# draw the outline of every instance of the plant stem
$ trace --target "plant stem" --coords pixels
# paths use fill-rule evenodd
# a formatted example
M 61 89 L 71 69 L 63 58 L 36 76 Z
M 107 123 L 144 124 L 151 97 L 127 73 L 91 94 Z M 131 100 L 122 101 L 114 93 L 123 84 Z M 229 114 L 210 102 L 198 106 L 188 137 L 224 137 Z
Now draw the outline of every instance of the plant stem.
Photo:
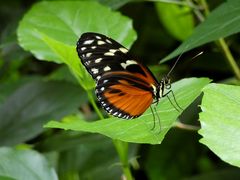
M 179 121 L 175 121 L 177 122 L 174 124 L 175 127 L 186 130 L 193 131 L 197 131 L 201 128 L 200 127 L 191 125 L 185 124 Z
M 122 165 L 123 172 L 127 180 L 133 180 L 133 178 L 130 169 L 128 161 L 128 144 L 129 143 L 118 140 L 113 140 L 113 143 L 115 147 L 117 152 Z M 100 119 L 104 119 L 104 118 L 101 112 L 97 106 L 94 100 L 94 98 L 91 91 L 88 90 L 87 92 L 89 100 L 93 107 L 95 111 L 98 115 Z
M 240 80 L 240 70 L 237 64 L 230 51 L 229 48 L 226 43 L 224 39 L 222 38 L 221 37 L 218 41 L 223 52 L 225 56 L 233 71 L 237 79 Z
M 226 60 L 227 60 L 229 64 L 232 69 L 233 72 L 238 80 L 240 80 L 240 69 L 237 64 L 227 44 L 223 38 L 221 38 L 217 40 L 217 42 L 226 58 Z M 207 16 L 208 16 L 210 12 L 206 0 L 201 0 L 200 3 L 203 7 L 204 11 L 204 15 Z M 201 11 L 197 10 L 195 11 L 199 11 L 199 12 Z
M 128 144 L 129 143 L 118 140 L 113 140 L 113 142 L 115 146 L 117 152 L 122 165 L 122 168 L 126 179 L 129 180 L 133 180 L 133 179 L 130 169 L 128 159 Z
M 100 119 L 104 119 L 104 118 L 101 112 L 97 106 L 95 102 L 94 98 L 91 91 L 87 90 L 87 94 L 91 104 L 92 104 L 93 107 L 95 111 L 99 117 Z

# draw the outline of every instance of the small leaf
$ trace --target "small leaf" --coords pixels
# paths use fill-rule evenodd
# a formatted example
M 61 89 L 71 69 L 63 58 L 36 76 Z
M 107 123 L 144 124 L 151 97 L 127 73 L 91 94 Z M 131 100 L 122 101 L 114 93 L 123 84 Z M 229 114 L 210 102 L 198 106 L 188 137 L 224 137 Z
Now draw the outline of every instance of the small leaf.
M 202 128 L 198 132 L 204 137 L 199 141 L 206 145 L 216 154 L 223 160 L 233 165 L 240 167 L 240 158 L 239 154 L 240 150 L 240 97 L 240 87 L 238 86 L 227 85 L 217 84 L 210 84 L 204 88 L 204 94 L 201 106 L 202 111 L 200 114 L 200 120 Z
M 42 126 L 45 122 L 53 118 L 60 119 L 67 114 L 75 112 L 81 103 L 86 99 L 85 94 L 80 87 L 72 84 L 60 81 L 61 82 L 50 82 L 34 81 L 23 85 L 18 89 L 9 97 L 6 100 L 0 108 L 0 145 L 12 145 L 20 143 L 34 137 L 39 134 L 43 131 Z
M 182 53 L 202 45 L 216 40 L 220 38 L 226 37 L 236 33 L 240 32 L 240 1 L 238 0 L 231 0 L 233 1 L 228 1 L 224 3 L 211 12 L 204 22 L 197 26 L 194 31 L 192 35 L 185 41 L 175 50 L 162 60 L 162 62 L 166 61 Z
M 46 160 L 42 155 L 35 151 L 31 150 L 20 150 L 8 148 L 0 148 L 0 172 L 1 176 L 5 176 L 10 178 L 19 180 L 34 179 L 45 180 L 43 179 L 56 180 L 58 179 L 56 173 L 53 168 L 49 166 L 48 162 Z
M 181 6 L 174 4 L 167 3 L 163 3 L 159 2 L 160 3 L 155 3 L 157 11 L 159 18 L 164 26 L 172 36 L 181 41 L 185 39 L 191 35 L 193 31 L 194 25 L 193 14 L 192 16 L 191 10 L 189 7 L 185 6 Z
M 176 120 L 180 113 L 176 111 L 167 98 L 162 98 L 157 108 L 157 113 L 159 114 L 161 126 L 161 133 L 159 133 L 160 128 L 158 125 L 155 129 L 155 131 L 151 130 L 153 123 L 153 116 L 150 110 L 144 113 L 143 115 L 136 119 L 130 120 L 125 120 L 117 118 L 110 118 L 98 121 L 92 122 L 87 122 L 76 116 L 69 116 L 64 118 L 62 122 L 58 122 L 52 121 L 48 123 L 45 127 L 58 128 L 69 130 L 82 131 L 102 134 L 112 138 L 113 139 L 118 139 L 123 141 L 139 143 L 145 143 L 156 144 L 161 143 L 165 135 L 168 131 L 174 124 Z M 205 78 L 190 78 L 188 79 L 184 79 L 173 84 L 173 90 L 178 103 L 182 108 L 186 108 L 194 99 L 200 95 L 202 89 L 205 85 L 209 83 L 209 79 Z

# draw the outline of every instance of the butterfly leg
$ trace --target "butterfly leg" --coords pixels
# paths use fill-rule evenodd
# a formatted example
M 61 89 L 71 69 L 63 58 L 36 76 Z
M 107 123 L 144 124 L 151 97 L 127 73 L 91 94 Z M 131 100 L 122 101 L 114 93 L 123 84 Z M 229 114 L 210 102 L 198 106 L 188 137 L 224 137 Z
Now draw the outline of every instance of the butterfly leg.
M 153 123 L 154 123 L 152 128 L 150 129 L 153 130 L 154 130 L 156 126 L 156 118 L 157 120 L 160 128 L 159 131 L 160 134 L 162 127 L 161 129 L 161 124 L 159 115 L 158 115 L 156 107 L 157 107 L 157 103 L 156 105 L 154 105 L 153 109 L 154 107 L 154 112 L 153 110 L 151 106 L 150 106 L 152 114 L 153 114 Z
M 181 107 L 180 106 L 177 102 L 174 94 L 172 90 L 169 91 L 165 94 L 162 96 L 165 97 L 166 96 L 172 105 L 178 112 L 183 111 L 183 108 Z M 168 95 L 170 93 L 171 93 L 173 97 L 175 104 L 176 102 L 177 107 L 175 106 L 171 100 Z
M 155 129 L 155 123 L 156 125 L 155 120 L 155 115 L 151 106 L 150 105 L 151 112 L 153 116 L 153 128 L 152 126 L 151 131 Z
M 162 129 L 160 118 L 157 112 L 157 108 L 156 110 L 157 105 L 157 103 L 154 107 L 154 108 L 157 118 L 159 126 L 159 135 Z

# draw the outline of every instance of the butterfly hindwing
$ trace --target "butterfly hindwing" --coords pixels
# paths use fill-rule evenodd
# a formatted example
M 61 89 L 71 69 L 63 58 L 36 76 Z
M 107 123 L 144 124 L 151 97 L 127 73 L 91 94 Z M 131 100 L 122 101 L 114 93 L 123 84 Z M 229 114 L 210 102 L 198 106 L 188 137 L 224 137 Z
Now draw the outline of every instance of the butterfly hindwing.
M 152 89 L 146 82 L 141 81 L 141 79 L 137 78 L 130 73 L 120 72 L 113 72 L 115 73 L 110 73 L 103 75 L 101 79 L 97 83 L 96 90 L 96 94 L 99 101 L 105 110 L 109 113 L 117 117 L 128 119 L 135 118 L 141 115 L 151 104 L 153 100 L 153 96 Z

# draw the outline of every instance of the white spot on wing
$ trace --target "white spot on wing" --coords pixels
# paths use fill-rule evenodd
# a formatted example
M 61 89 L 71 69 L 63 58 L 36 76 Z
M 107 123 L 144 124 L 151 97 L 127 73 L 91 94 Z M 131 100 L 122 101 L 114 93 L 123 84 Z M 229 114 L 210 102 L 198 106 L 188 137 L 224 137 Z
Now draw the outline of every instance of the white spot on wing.
M 98 45 L 102 45 L 106 43 L 105 42 L 100 40 L 98 41 L 97 42 Z
M 127 64 L 129 65 L 134 64 L 138 64 L 136 61 L 132 60 L 127 60 L 126 63 Z
M 93 53 L 88 53 L 87 52 L 86 57 L 90 57 L 92 54 Z
M 96 78 L 98 81 L 101 77 L 102 76 L 97 76 Z
M 116 112 L 112 115 L 116 116 L 118 113 L 119 112 Z
M 103 54 L 106 56 L 114 56 L 114 53 L 110 52 L 107 52 Z
M 113 43 L 108 39 L 106 39 L 106 43 L 107 42 L 111 44 Z
M 96 49 L 96 46 L 92 46 L 91 49 Z
M 115 53 L 115 52 L 119 50 L 115 49 L 110 49 L 109 52 Z
M 126 63 L 122 63 L 120 64 L 125 70 L 127 66 L 134 64 L 138 64 L 136 61 L 132 60 L 127 60 Z
M 101 37 L 100 36 L 96 36 L 95 35 L 96 39 L 101 39 Z
M 82 51 L 86 50 L 87 48 L 86 47 L 82 47 L 81 50 Z
M 102 70 L 107 71 L 111 70 L 112 69 L 108 66 L 107 66 Z
M 94 68 L 91 69 L 91 70 L 93 74 L 97 74 L 99 72 L 98 69 Z
M 105 88 L 103 87 L 102 86 L 100 90 L 103 91 L 104 91 Z
M 92 62 L 91 61 L 87 61 L 83 64 L 88 65 Z
M 99 58 L 95 60 L 95 63 L 100 63 L 102 60 L 102 58 Z
M 85 45 L 90 44 L 94 42 L 94 40 L 86 40 L 83 44 Z
M 123 63 L 120 64 L 125 70 L 127 66 L 127 64 Z
M 129 51 L 125 48 L 122 47 L 118 49 L 120 50 L 120 51 L 124 53 L 127 53 Z

